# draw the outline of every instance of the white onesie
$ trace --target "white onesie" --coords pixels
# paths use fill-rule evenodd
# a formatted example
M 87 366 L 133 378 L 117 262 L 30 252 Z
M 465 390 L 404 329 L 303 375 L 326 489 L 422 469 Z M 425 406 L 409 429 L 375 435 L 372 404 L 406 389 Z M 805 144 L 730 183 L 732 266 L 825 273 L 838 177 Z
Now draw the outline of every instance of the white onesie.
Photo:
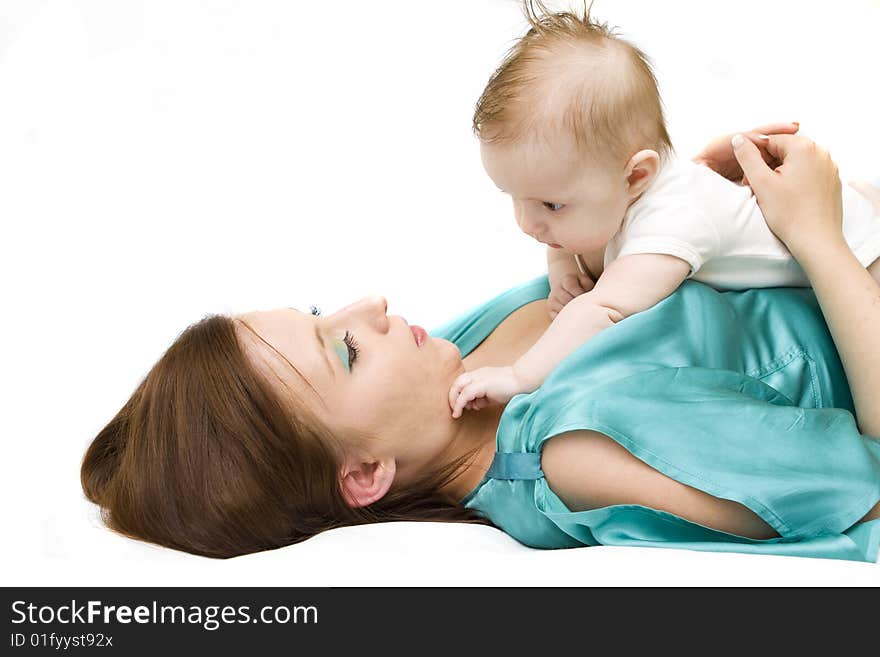
M 619 231 L 605 248 L 604 265 L 624 255 L 651 253 L 671 254 L 685 260 L 691 267 L 690 277 L 722 290 L 783 286 L 809 287 L 809 283 L 803 271 L 783 244 L 770 231 L 749 187 L 739 186 L 706 167 L 687 160 L 673 158 L 662 166 L 655 181 L 628 210 Z M 843 227 L 844 237 L 858 259 L 866 268 L 880 255 L 880 216 L 871 203 L 848 185 L 843 186 Z

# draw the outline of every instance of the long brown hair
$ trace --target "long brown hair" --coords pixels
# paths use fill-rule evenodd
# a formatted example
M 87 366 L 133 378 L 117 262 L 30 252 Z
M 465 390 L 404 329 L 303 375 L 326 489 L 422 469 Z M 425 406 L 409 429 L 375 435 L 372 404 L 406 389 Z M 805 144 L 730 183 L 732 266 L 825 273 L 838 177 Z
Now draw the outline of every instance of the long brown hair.
M 87 498 L 100 506 L 104 523 L 114 531 L 130 537 L 205 556 L 225 558 L 292 544 L 334 527 L 386 521 L 442 521 L 492 524 L 441 492 L 441 487 L 456 477 L 470 454 L 424 474 L 420 481 L 404 488 L 392 488 L 381 500 L 361 509 L 347 505 L 339 488 L 340 442 L 299 401 L 281 397 L 252 364 L 237 334 L 234 319 L 213 314 L 187 328 L 166 351 L 115 417 L 99 432 L 86 451 L 81 468 L 81 483 Z

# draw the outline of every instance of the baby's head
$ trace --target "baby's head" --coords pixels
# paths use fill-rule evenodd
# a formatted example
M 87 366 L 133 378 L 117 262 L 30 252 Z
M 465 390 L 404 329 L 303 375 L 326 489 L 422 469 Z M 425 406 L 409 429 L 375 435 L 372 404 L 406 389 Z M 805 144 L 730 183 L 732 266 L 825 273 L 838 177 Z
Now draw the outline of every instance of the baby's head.
M 626 209 L 652 182 L 663 159 L 672 151 L 657 84 L 648 59 L 638 48 L 613 34 L 606 25 L 593 21 L 587 8 L 581 16 L 569 12 L 549 13 L 540 2 L 527 0 L 524 5 L 531 28 L 511 49 L 489 81 L 476 106 L 473 127 L 480 140 L 483 165 L 497 186 L 513 197 L 516 219 L 522 230 L 538 240 L 578 254 L 603 248 L 619 229 Z

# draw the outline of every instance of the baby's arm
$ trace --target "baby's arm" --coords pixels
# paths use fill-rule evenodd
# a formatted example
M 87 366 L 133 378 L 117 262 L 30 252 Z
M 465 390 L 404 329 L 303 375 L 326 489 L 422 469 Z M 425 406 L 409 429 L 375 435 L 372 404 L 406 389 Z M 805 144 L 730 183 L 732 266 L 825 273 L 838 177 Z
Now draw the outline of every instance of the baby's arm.
M 638 254 L 621 257 L 609 264 L 591 291 L 575 298 L 564 307 L 538 341 L 513 364 L 513 371 L 524 393 L 536 389 L 553 369 L 570 353 L 601 331 L 628 316 L 651 307 L 676 290 L 690 273 L 690 266 L 683 260 L 674 256 L 662 254 Z
M 562 249 L 557 249 L 547 246 L 548 281 L 550 288 L 547 304 L 547 310 L 552 320 L 562 308 L 574 298 L 591 290 L 594 286 L 593 280 L 585 274 L 581 273 L 572 253 Z
M 459 417 L 464 409 L 480 409 L 492 403 L 505 403 L 516 394 L 534 391 L 566 356 L 601 331 L 628 316 L 651 307 L 672 293 L 686 278 L 691 270 L 688 263 L 674 256 L 662 254 L 638 254 L 624 256 L 612 262 L 605 270 L 592 290 L 573 299 L 562 309 L 538 341 L 510 367 L 483 367 L 460 375 L 450 388 L 449 399 L 454 418 Z

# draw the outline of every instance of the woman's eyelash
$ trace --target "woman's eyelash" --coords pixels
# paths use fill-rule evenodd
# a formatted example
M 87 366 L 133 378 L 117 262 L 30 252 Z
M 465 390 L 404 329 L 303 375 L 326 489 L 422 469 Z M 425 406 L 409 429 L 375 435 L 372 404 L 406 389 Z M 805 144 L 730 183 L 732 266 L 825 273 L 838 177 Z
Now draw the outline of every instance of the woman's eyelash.
M 352 334 L 347 329 L 346 331 L 343 340 L 348 350 L 349 360 L 349 369 L 357 359 L 359 352 L 359 348 Z M 310 305 L 309 308 L 310 313 L 315 316 L 320 316 L 322 313 L 320 308 L 315 305 Z
M 346 330 L 343 340 L 348 349 L 349 355 L 349 366 L 350 368 L 357 359 L 359 352 L 359 348 L 352 334 Z
M 560 203 L 548 202 L 542 202 L 544 207 L 552 212 L 556 212 L 560 210 L 566 206 Z

